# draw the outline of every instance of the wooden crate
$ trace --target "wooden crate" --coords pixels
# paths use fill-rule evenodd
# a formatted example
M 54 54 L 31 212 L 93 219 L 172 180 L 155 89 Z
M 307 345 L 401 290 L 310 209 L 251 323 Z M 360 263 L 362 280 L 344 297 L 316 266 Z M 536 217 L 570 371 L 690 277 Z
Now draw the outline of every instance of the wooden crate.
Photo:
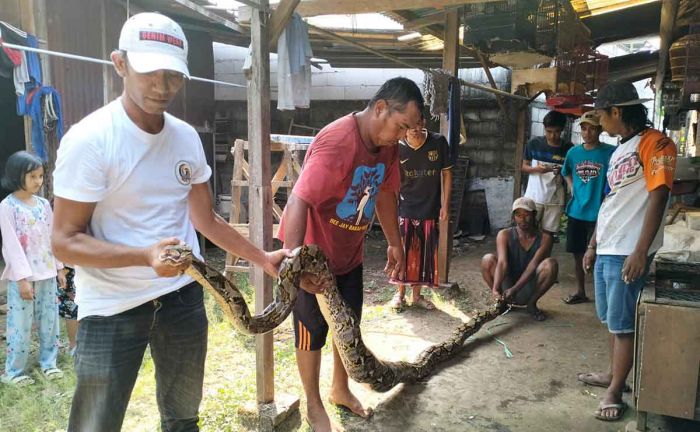
M 700 420 L 700 395 L 698 389 L 698 382 L 700 371 L 700 291 L 680 290 L 669 287 L 657 279 L 657 283 L 651 284 L 644 288 L 637 305 L 635 340 L 634 381 L 634 395 L 638 416 L 638 430 L 645 430 L 647 412 L 688 419 Z

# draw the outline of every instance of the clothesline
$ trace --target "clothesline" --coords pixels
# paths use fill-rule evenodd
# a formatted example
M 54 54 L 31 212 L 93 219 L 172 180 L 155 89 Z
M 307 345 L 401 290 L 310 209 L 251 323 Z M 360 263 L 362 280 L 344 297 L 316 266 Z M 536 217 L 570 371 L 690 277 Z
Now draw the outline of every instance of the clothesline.
M 112 65 L 111 61 L 78 55 L 30 47 L 3 42 L 0 45 L 9 48 L 25 51 L 65 58 L 111 66 Z M 243 85 L 197 77 L 191 76 L 189 80 L 234 87 L 247 88 L 247 86 Z

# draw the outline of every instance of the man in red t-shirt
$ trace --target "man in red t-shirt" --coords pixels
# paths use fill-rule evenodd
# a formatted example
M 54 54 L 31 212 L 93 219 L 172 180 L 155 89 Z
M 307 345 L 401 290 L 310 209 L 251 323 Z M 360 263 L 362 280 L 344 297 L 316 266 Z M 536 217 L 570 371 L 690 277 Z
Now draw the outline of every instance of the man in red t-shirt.
M 390 277 L 403 276 L 405 263 L 397 219 L 397 197 L 400 181 L 398 166 L 398 141 L 405 136 L 406 131 L 418 124 L 424 103 L 420 90 L 414 82 L 405 78 L 394 78 L 383 84 L 364 110 L 340 118 L 320 131 L 309 148 L 302 171 L 282 216 L 279 237 L 289 249 L 305 244 L 318 244 L 326 254 L 342 297 L 361 319 L 363 292 L 362 268 L 364 236 L 376 211 L 388 242 L 386 271 Z M 293 313 L 297 362 L 307 401 L 307 419 L 315 431 L 324 432 L 333 430 L 320 396 L 319 385 L 321 349 L 325 344 L 328 326 L 321 314 L 315 295 L 327 288 L 325 282 L 305 274 Z M 351 392 L 348 386 L 348 377 L 334 344 L 334 359 L 333 380 L 329 400 L 333 404 L 346 407 L 359 416 L 368 417 L 372 414 Z

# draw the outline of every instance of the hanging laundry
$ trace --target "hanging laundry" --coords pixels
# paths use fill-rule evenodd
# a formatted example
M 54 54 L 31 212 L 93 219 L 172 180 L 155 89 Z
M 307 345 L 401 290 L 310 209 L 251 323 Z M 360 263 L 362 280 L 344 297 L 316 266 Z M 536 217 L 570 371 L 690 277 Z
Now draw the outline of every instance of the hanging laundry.
M 27 64 L 26 52 L 22 51 L 21 54 L 21 64 L 15 67 L 13 73 L 13 79 L 15 87 L 15 91 L 18 96 L 24 95 L 25 91 L 25 83 L 31 82 L 30 81 L 29 73 L 28 69 Z
M 252 76 L 252 45 L 253 44 L 249 45 L 248 51 L 244 60 L 244 63 L 241 69 L 243 73 L 247 80 L 250 80 Z
M 448 71 L 440 69 L 430 69 L 424 76 L 423 89 L 425 97 L 426 103 L 430 108 L 430 113 L 434 120 L 442 114 L 446 114 L 448 109 L 448 100 L 450 80 L 452 76 Z
M 21 51 L 3 46 L 1 51 L 0 49 L 0 76 L 7 78 L 13 78 L 13 69 L 17 66 L 21 65 L 22 59 Z M 11 44 L 27 46 L 27 33 L 3 21 L 0 21 L 0 43 L 6 42 Z
M 36 86 L 41 86 L 43 82 L 41 63 L 38 53 L 34 52 L 26 52 L 27 66 L 29 73 L 30 78 L 32 83 Z M 31 34 L 27 34 L 27 46 L 33 48 L 38 48 L 38 41 L 36 37 Z
M 61 99 L 57 90 L 50 86 L 41 86 L 29 90 L 25 96 L 26 100 L 26 115 L 30 116 L 32 120 L 32 149 L 42 160 L 47 161 L 48 157 L 45 144 L 45 133 L 56 134 L 59 141 L 63 135 L 63 128 L 61 106 Z
M 25 94 L 34 88 L 39 87 L 42 85 L 43 76 L 42 75 L 41 62 L 37 53 L 26 51 L 28 52 L 24 52 L 26 60 L 26 67 L 29 80 L 24 83 L 24 93 L 17 89 L 17 83 L 15 83 L 17 95 L 17 115 L 27 115 L 27 104 L 25 100 Z M 30 34 L 27 34 L 26 42 L 27 46 L 34 48 L 38 48 L 38 42 L 35 36 Z
M 29 89 L 41 86 L 43 80 L 41 66 L 41 62 L 37 53 L 17 50 L 3 46 L 0 52 L 0 76 L 13 79 L 17 96 L 17 115 L 26 115 L 26 108 L 25 95 Z M 19 29 L 4 21 L 0 21 L 0 42 L 5 41 L 16 45 L 20 45 L 33 48 L 38 48 L 38 41 L 35 36 Z M 10 64 L 12 65 L 10 71 L 5 68 Z
M 308 26 L 296 12 L 292 17 L 280 36 L 277 45 L 277 52 L 278 110 L 293 110 L 297 108 L 308 108 L 310 104 L 311 74 L 311 59 L 313 55 L 308 35 Z

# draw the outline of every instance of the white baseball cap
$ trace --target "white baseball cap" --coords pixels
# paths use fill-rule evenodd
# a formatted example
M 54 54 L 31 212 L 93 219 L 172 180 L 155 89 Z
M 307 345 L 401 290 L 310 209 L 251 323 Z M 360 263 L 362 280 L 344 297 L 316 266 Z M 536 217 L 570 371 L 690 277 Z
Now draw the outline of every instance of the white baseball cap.
M 535 202 L 531 199 L 527 197 L 520 197 L 513 202 L 512 210 L 513 212 L 518 209 L 523 209 L 532 212 L 536 211 L 536 207 Z
M 119 41 L 119 49 L 127 52 L 129 63 L 137 73 L 147 73 L 159 70 L 171 70 L 179 72 L 189 78 L 189 71 L 187 65 L 188 43 L 183 31 L 179 25 L 167 16 L 157 13 L 146 12 L 137 14 L 128 19 L 124 24 L 121 31 Z

